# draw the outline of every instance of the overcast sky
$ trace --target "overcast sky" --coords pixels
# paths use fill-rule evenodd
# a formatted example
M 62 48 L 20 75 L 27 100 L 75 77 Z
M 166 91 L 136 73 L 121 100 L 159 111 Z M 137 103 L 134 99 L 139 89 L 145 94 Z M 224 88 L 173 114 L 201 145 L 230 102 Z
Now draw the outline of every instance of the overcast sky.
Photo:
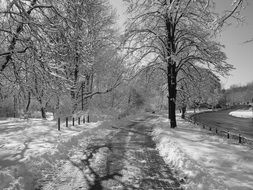
M 228 88 L 233 84 L 240 85 L 244 85 L 250 82 L 253 82 L 253 41 L 250 43 L 242 43 L 248 40 L 253 39 L 253 1 L 249 0 L 249 3 L 242 12 L 242 15 L 245 16 L 245 22 L 239 25 L 235 24 L 225 28 L 222 32 L 219 37 L 220 42 L 225 45 L 224 51 L 228 57 L 227 62 L 233 65 L 236 69 L 231 72 L 231 76 L 225 78 L 221 77 L 221 81 L 223 85 L 223 87 Z M 114 8 L 117 10 L 119 27 L 120 25 L 121 27 L 126 19 L 124 13 L 126 9 L 122 0 L 110 0 Z M 231 3 L 232 5 L 233 0 L 216 0 L 217 11 L 219 11 L 231 8 Z

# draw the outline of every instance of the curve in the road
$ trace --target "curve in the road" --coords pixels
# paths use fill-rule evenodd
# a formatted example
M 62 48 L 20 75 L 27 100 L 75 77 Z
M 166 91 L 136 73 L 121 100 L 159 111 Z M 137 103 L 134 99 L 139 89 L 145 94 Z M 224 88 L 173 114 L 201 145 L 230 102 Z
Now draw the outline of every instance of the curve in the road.
M 211 127 L 218 128 L 231 131 L 242 135 L 251 139 L 253 139 L 253 120 L 251 119 L 240 118 L 231 116 L 228 114 L 233 110 L 221 110 L 223 111 L 211 112 L 207 112 L 198 114 L 194 116 L 195 120 L 203 124 Z

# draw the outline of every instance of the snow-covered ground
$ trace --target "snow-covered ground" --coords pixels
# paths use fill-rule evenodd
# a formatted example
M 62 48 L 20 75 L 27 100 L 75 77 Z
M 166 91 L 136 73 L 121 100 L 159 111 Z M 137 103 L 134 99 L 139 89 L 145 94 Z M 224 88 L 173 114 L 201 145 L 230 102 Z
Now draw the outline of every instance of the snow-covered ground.
M 6 189 L 24 189 L 20 185 L 18 186 L 14 184 L 24 184 L 20 180 L 24 179 L 25 175 L 27 175 L 27 163 L 35 162 L 35 158 L 39 158 L 43 155 L 52 155 L 57 152 L 62 144 L 66 143 L 79 135 L 84 131 L 88 129 L 92 129 L 98 126 L 101 122 L 94 123 L 84 124 L 78 126 L 70 127 L 66 128 L 64 124 L 61 125 L 61 129 L 59 132 L 57 129 L 57 125 L 56 121 L 51 121 L 39 119 L 9 119 L 5 120 L 1 120 L 0 127 L 0 189 L 2 189 L 9 184 L 12 184 L 12 187 Z M 18 175 L 17 173 L 21 173 L 19 177 L 14 177 Z
M 151 121 L 154 126 L 153 136 L 160 154 L 168 164 L 174 168 L 178 172 L 178 176 L 186 182 L 185 188 L 195 190 L 223 190 L 227 189 L 238 190 L 252 190 L 253 186 L 253 149 L 248 147 L 236 144 L 234 142 L 212 134 L 197 127 L 190 123 L 183 120 L 178 117 L 178 127 L 175 129 L 170 129 L 168 119 L 160 117 Z
M 230 112 L 229 115 L 236 117 L 247 118 L 253 118 L 253 114 L 252 107 L 250 109 L 246 110 L 238 110 Z
M 1 150 L 0 155 L 0 160 L 16 160 L 23 161 L 27 159 L 31 156 L 38 156 L 47 152 L 53 153 L 58 143 L 63 141 L 67 141 L 74 136 L 79 134 L 82 130 L 84 126 L 95 127 L 100 123 L 87 124 L 71 127 L 66 128 L 63 124 L 60 131 L 57 130 L 57 125 L 55 121 L 50 121 L 39 119 L 35 119 L 21 120 L 15 119 L 17 120 L 11 120 L 1 121 L 0 130 L 0 146 Z
M 213 111 L 212 109 L 195 109 L 195 111 L 192 109 L 190 109 L 186 111 L 186 113 L 191 114 L 204 112 Z

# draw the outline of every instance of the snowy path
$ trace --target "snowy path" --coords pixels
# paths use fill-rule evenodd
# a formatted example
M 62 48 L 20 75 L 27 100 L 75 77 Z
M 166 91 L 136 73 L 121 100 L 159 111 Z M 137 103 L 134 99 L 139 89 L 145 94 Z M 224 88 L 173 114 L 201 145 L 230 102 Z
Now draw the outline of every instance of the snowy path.
M 175 177 L 173 173 L 160 156 L 152 139 L 151 134 L 152 126 L 147 122 L 151 118 L 144 117 L 134 120 L 123 120 L 111 122 L 104 122 L 100 125 L 96 124 L 89 124 L 68 128 L 62 127 L 62 131 L 58 132 L 54 123 L 39 120 L 35 121 L 30 120 L 29 122 L 23 121 L 2 123 L 1 143 L 3 144 L 0 155 L 0 189 L 11 190 L 17 189 L 24 190 L 32 190 L 36 189 L 51 190 L 66 190 L 81 189 L 85 190 L 116 189 L 120 190 L 127 189 L 169 189 L 177 190 L 181 189 L 181 185 Z
M 85 138 L 80 139 L 78 143 L 79 147 L 75 150 L 70 158 L 51 182 L 44 186 L 43 190 L 49 190 L 53 189 L 58 190 L 62 189 L 66 190 L 79 189 L 100 190 L 101 189 L 144 189 L 142 190 L 151 189 L 160 189 L 177 190 L 181 189 L 180 184 L 177 180 L 170 169 L 159 155 L 154 143 L 149 133 L 152 127 L 145 125 L 145 119 L 143 120 L 119 122 L 113 125 L 103 126 L 100 130 L 92 131 L 89 135 L 92 139 L 89 144 L 85 143 Z

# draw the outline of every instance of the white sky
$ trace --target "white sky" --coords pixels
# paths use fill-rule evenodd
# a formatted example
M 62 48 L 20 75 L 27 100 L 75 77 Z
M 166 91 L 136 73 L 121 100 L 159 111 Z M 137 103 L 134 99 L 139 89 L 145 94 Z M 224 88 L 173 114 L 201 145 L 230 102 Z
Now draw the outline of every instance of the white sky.
M 221 34 L 220 39 L 221 43 L 225 45 L 224 51 L 228 57 L 227 62 L 233 65 L 236 69 L 231 72 L 231 76 L 225 78 L 221 78 L 221 81 L 224 87 L 227 88 L 234 84 L 239 85 L 244 85 L 250 82 L 253 82 L 253 42 L 245 44 L 243 42 L 253 38 L 253 0 L 248 0 L 249 4 L 246 7 L 242 12 L 242 15 L 245 16 L 245 20 L 244 24 L 237 25 L 237 24 L 225 28 Z M 126 7 L 124 5 L 123 0 L 109 0 L 113 6 L 117 10 L 118 16 L 118 20 L 119 26 L 123 27 L 123 24 L 126 19 L 124 12 L 126 11 Z M 221 11 L 222 10 L 229 9 L 233 1 L 234 0 L 216 0 L 216 4 L 217 10 Z

